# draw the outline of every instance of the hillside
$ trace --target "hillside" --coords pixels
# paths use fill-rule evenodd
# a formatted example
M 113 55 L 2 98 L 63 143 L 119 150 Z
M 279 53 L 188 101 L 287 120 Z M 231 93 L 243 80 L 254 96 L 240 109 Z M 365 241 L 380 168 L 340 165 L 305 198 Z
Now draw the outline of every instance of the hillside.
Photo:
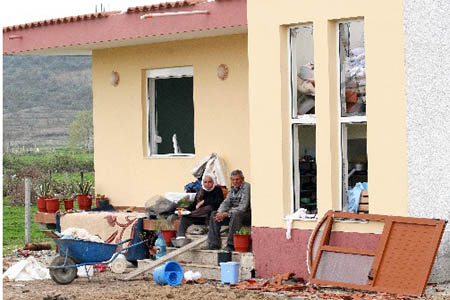
M 43 147 L 66 145 L 68 138 L 68 128 L 78 112 L 84 110 L 92 109 L 91 70 L 91 57 L 75 56 L 3 56 L 3 144 L 6 151 L 16 148 Z

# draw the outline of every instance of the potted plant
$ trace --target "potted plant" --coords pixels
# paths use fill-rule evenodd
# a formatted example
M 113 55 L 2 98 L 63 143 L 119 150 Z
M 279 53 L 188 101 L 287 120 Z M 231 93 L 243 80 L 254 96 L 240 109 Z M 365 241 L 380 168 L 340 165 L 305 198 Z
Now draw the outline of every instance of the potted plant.
M 35 191 L 38 197 L 36 201 L 38 211 L 41 212 L 47 212 L 46 203 L 46 199 L 49 198 L 50 192 L 50 182 L 48 179 L 44 179 L 35 187 Z
M 107 197 L 103 194 L 97 194 L 96 197 L 96 207 L 101 207 L 109 204 L 109 198 Z
M 248 227 L 243 227 L 233 235 L 235 251 L 240 252 L 247 252 L 249 248 L 250 242 L 250 231 Z
M 91 208 L 92 204 L 92 197 L 90 197 L 89 193 L 93 184 L 89 181 L 85 181 L 78 184 L 78 192 L 77 199 L 79 207 L 82 210 L 87 210 Z
M 48 197 L 50 198 L 46 198 L 46 209 L 48 213 L 56 213 L 60 208 L 60 201 L 58 198 Z
M 75 209 L 74 208 L 74 196 L 75 194 L 74 189 L 75 191 L 74 184 L 69 180 L 71 179 L 66 178 L 66 179 L 62 184 L 62 191 L 61 191 L 63 196 L 62 199 L 63 199 L 64 207 L 66 211 Z
M 171 238 L 175 237 L 176 235 L 176 230 L 173 224 L 164 219 L 160 219 L 155 221 L 155 229 L 160 231 L 160 233 L 163 237 L 166 243 L 166 245 L 171 245 Z

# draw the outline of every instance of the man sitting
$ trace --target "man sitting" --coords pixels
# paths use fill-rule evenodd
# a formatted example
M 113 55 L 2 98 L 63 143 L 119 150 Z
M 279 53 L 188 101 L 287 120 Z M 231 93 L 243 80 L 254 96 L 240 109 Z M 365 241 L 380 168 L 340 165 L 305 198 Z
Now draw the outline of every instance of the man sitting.
M 242 225 L 250 225 L 251 219 L 250 196 L 250 184 L 244 181 L 244 177 L 241 170 L 235 170 L 231 172 L 231 181 L 232 187 L 225 200 L 221 204 L 217 211 L 212 212 L 209 224 L 208 241 L 208 246 L 202 249 L 216 250 L 221 248 L 220 229 L 222 225 L 229 225 L 227 244 L 224 249 L 226 251 L 233 251 L 234 247 L 233 234 L 241 229 Z

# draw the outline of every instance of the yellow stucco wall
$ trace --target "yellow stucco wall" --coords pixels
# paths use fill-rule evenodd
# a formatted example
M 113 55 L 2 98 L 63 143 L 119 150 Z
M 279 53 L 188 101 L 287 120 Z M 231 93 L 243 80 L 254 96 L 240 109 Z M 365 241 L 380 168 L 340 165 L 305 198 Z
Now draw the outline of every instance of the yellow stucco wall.
M 285 227 L 284 217 L 292 211 L 291 176 L 291 155 L 288 48 L 287 33 L 290 25 L 314 23 L 314 51 L 316 94 L 316 145 L 318 201 L 319 219 L 328 209 L 340 209 L 339 185 L 340 181 L 338 103 L 338 82 L 336 22 L 347 19 L 364 18 L 367 90 L 367 133 L 369 172 L 370 213 L 407 216 L 406 119 L 403 30 L 401 1 L 360 1 L 356 0 L 336 1 L 248 0 L 249 90 L 250 166 L 252 173 L 252 209 L 254 226 Z M 317 222 L 295 221 L 294 228 L 314 228 Z M 361 231 L 379 231 L 379 226 L 361 226 Z M 346 224 L 339 224 L 339 230 L 346 230 Z
M 92 56 L 95 153 L 94 157 L 97 192 L 108 195 L 113 205 L 143 206 L 151 196 L 168 192 L 182 192 L 185 184 L 196 179 L 189 172 L 197 161 L 210 153 L 215 152 L 224 160 L 229 171 L 237 168 L 241 169 L 250 181 L 248 110 L 248 79 L 247 34 L 180 41 L 94 51 Z M 179 66 L 193 66 L 194 72 L 195 158 L 146 158 L 146 124 L 145 73 L 146 69 L 176 67 Z M 217 77 L 217 67 L 223 63 L 229 66 L 229 78 L 223 81 Z M 120 73 L 120 84 L 114 88 L 108 81 L 112 70 Z

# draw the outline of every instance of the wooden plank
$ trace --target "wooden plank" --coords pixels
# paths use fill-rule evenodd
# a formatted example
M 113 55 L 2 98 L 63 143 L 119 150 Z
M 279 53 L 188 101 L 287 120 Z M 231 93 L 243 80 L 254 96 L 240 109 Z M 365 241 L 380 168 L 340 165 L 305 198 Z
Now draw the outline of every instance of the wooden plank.
M 52 213 L 48 213 L 38 212 L 34 214 L 34 218 L 35 222 L 39 223 L 50 224 L 56 224 L 56 214 Z
M 370 256 L 374 256 L 376 255 L 376 251 L 363 249 L 352 248 L 348 248 L 333 246 L 328 246 L 326 245 L 322 247 L 322 251 L 333 252 L 349 254 L 363 255 Z
M 203 237 L 195 240 L 183 247 L 178 249 L 175 251 L 165 255 L 157 260 L 154 261 L 148 265 L 142 267 L 124 276 L 123 280 L 129 280 L 137 276 L 149 271 L 154 268 L 160 265 L 193 248 L 206 241 L 208 237 L 206 236 Z M 227 230 L 229 228 L 227 227 L 222 227 L 220 231 L 221 233 Z
M 374 286 L 376 282 L 378 270 L 383 258 L 383 254 L 385 251 L 386 245 L 389 239 L 389 237 L 392 227 L 392 220 L 388 220 L 385 224 L 384 229 L 383 227 L 383 232 L 379 241 L 376 249 L 377 255 L 376 255 L 372 265 L 372 272 L 373 280 L 369 282 L 369 286 Z
M 128 206 L 113 206 L 115 210 L 120 211 L 136 211 L 141 212 L 145 211 L 145 207 Z
M 317 270 L 322 254 L 323 250 L 323 246 L 327 245 L 328 243 L 331 232 L 333 222 L 333 218 L 331 213 L 327 211 L 327 219 L 325 227 L 318 249 L 317 257 L 315 259 L 311 270 L 310 279 L 311 283 L 315 277 Z
M 307 260 L 309 271 L 310 273 L 311 271 L 313 266 L 313 262 L 312 258 L 314 249 L 313 246 L 316 239 L 318 233 L 320 229 L 323 224 L 327 219 L 331 212 L 332 211 L 328 211 L 322 218 L 314 230 L 310 238 L 308 246 L 307 259 L 309 260 Z
M 423 280 L 423 284 L 421 287 L 421 294 L 424 294 L 426 289 L 427 283 L 427 281 L 431 273 L 432 269 L 439 247 L 435 247 L 434 249 L 430 248 L 431 254 L 430 252 L 430 257 L 432 257 L 432 262 L 428 267 L 427 272 L 423 275 L 427 275 L 421 280 Z M 446 223 L 447 222 L 443 220 L 439 220 L 436 225 L 433 237 L 433 244 L 435 244 L 439 245 L 445 230 Z
M 156 220 L 150 219 L 143 219 L 143 230 L 149 230 L 151 231 L 156 230 Z

